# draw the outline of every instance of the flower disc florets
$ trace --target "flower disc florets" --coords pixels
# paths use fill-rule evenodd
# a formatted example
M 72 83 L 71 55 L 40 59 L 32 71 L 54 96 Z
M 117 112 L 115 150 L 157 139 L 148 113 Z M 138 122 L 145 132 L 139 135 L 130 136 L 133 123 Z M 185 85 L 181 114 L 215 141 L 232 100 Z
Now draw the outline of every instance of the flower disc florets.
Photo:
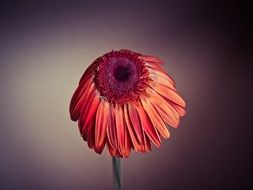
M 95 84 L 101 95 L 103 97 L 109 101 L 109 102 L 114 103 L 122 104 L 130 100 L 137 100 L 142 92 L 146 90 L 148 79 L 148 71 L 145 65 L 142 60 L 138 59 L 139 54 L 133 52 L 128 50 L 121 50 L 119 51 L 113 51 L 104 55 L 96 60 L 96 66 L 94 70 L 95 74 L 94 80 Z

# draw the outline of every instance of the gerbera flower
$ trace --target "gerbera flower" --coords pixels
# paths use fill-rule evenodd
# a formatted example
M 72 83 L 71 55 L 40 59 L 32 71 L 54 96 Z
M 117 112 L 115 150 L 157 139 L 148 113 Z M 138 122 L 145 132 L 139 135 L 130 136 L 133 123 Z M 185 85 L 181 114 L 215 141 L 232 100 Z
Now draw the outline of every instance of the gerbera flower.
M 162 61 L 154 56 L 143 55 L 129 50 L 121 50 L 119 51 L 113 51 L 98 58 L 92 63 L 84 73 L 80 80 L 79 85 L 72 98 L 70 105 L 70 116 L 73 121 L 78 121 L 80 132 L 84 140 L 87 141 L 89 147 L 93 149 L 100 155 L 106 144 L 111 155 L 121 157 L 128 157 L 132 148 L 143 153 L 151 150 L 151 142 L 159 148 L 161 144 L 161 136 L 164 138 L 169 138 L 170 134 L 168 130 L 168 125 L 175 128 L 179 125 L 180 117 L 185 115 L 185 102 L 176 92 L 174 80 L 168 75 L 162 67 Z

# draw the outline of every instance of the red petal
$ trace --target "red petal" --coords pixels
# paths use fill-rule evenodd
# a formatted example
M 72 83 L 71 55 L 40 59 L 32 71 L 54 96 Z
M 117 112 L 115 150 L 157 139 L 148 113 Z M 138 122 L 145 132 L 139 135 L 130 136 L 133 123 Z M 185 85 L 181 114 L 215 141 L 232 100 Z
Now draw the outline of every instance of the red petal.
M 115 116 L 115 121 L 116 125 L 115 123 L 117 133 L 118 145 L 118 149 L 120 153 L 120 154 L 124 155 L 125 153 L 124 149 L 125 147 L 124 148 L 125 142 L 125 127 L 123 119 L 123 111 L 121 107 L 117 104 L 116 103 L 114 112 Z
M 89 147 L 89 148 L 94 149 L 95 145 L 95 117 L 93 117 L 92 121 L 88 124 L 86 128 L 87 128 L 87 131 L 86 132 L 82 134 L 82 136 L 85 142 L 86 140 L 87 142 L 87 143 Z
M 148 100 L 146 100 L 142 99 L 142 104 L 150 119 L 153 124 L 154 128 L 155 126 L 156 128 L 159 132 L 164 138 L 169 138 L 170 134 L 165 124 L 161 118 L 161 117 L 157 112 L 156 110 L 151 103 L 150 104 Z
M 128 112 L 131 124 L 132 125 L 137 137 L 139 142 L 142 144 L 143 144 L 143 131 L 141 126 L 141 122 L 139 116 L 139 115 L 136 109 L 135 103 L 131 102 L 129 102 L 128 105 Z
M 110 113 L 109 111 L 108 123 L 107 134 L 107 138 L 112 148 L 115 152 L 118 148 L 117 137 L 116 125 L 115 120 L 115 113 L 113 105 L 110 105 L 109 109 Z
M 142 152 L 147 152 L 151 151 L 151 144 L 148 136 L 146 135 L 148 134 L 144 134 L 144 143 L 143 147 Z
M 85 126 L 81 126 L 80 121 L 79 123 L 80 119 L 78 122 L 80 132 L 82 136 L 84 141 L 87 141 L 88 140 L 88 136 L 89 136 L 88 134 L 92 128 L 92 131 L 94 127 L 95 129 L 95 121 L 90 122 L 89 124 Z M 82 129 L 83 131 L 84 132 L 81 131 Z
M 128 106 L 126 103 L 124 106 L 124 115 L 126 123 L 127 128 L 130 136 L 131 141 L 133 145 L 133 148 L 137 151 L 141 151 L 141 144 L 137 136 L 134 126 L 133 126 L 131 121 L 130 118 L 128 110 Z
M 93 124 L 94 125 L 90 128 L 89 129 L 86 135 L 87 135 L 87 141 L 89 148 L 94 149 L 95 145 L 95 125 Z
M 118 152 L 120 151 L 116 150 L 113 148 L 107 138 L 107 144 L 106 142 L 108 149 L 108 150 L 111 156 L 124 157 Z
M 111 156 L 116 156 L 116 151 L 111 145 L 111 144 L 107 138 L 107 144 L 106 142 L 108 149 L 108 150 Z
M 71 100 L 69 111 L 70 111 L 70 115 L 72 120 L 75 121 L 79 118 L 80 114 L 83 104 L 85 104 L 88 99 L 87 98 L 94 89 L 94 84 L 92 84 L 92 79 L 90 78 L 87 82 L 80 85 L 76 90 Z
M 115 107 L 115 115 L 116 127 L 118 143 L 118 150 L 120 154 L 124 157 L 128 157 L 130 153 L 131 149 L 131 142 L 129 134 L 127 128 L 126 120 L 124 114 L 124 106 L 123 106 L 116 104 Z
M 86 70 L 79 81 L 79 85 L 87 80 L 87 76 L 94 74 L 93 73 L 93 71 L 92 71 L 96 66 L 94 63 L 90 65 Z
M 127 127 L 125 124 L 125 156 L 126 158 L 129 157 L 131 150 L 131 142 L 130 135 L 127 129 Z
M 106 134 L 106 132 L 108 124 L 109 108 L 109 103 L 105 101 L 101 101 L 98 107 L 96 117 L 95 137 L 95 150 L 99 152 L 103 152 L 102 151 L 104 147 Z
M 94 122 L 96 121 L 92 119 L 95 118 L 97 109 L 100 102 L 99 96 L 97 95 L 95 91 L 93 91 L 90 95 L 88 99 L 90 100 L 86 103 L 88 104 L 84 104 L 80 114 L 79 123 L 80 131 L 83 136 L 87 131 L 89 128 L 87 127 L 91 126 L 90 122 Z
M 97 148 L 95 147 L 94 149 L 96 153 L 101 154 L 105 146 L 106 142 L 105 140 L 104 140 L 99 148 Z
M 156 130 L 149 118 L 147 114 L 141 105 L 137 106 L 136 107 L 136 108 L 138 112 L 140 119 L 142 127 L 142 128 L 148 136 L 153 143 L 158 147 L 160 147 L 161 143 L 161 141 L 159 135 Z

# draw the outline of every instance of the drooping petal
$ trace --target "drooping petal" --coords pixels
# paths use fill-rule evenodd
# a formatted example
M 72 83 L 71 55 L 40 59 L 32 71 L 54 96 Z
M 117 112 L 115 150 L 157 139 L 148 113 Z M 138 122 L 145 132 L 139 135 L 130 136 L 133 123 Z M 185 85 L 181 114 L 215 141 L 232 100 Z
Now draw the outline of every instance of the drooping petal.
M 106 132 L 108 124 L 109 108 L 109 103 L 105 101 L 101 101 L 97 109 L 96 119 L 95 136 L 95 150 L 98 152 L 102 152 L 103 149 L 105 144 L 106 138 L 105 140 L 106 134 Z
M 173 106 L 165 99 L 155 91 L 153 89 L 149 88 L 148 87 L 147 92 L 152 95 L 151 103 L 155 109 L 156 109 L 160 116 L 165 122 L 171 126 L 176 128 L 179 124 L 179 116 L 177 112 Z
M 118 149 L 120 153 L 120 154 L 124 156 L 125 152 L 124 148 L 125 142 L 125 127 L 123 115 L 123 110 L 121 106 L 117 104 L 115 106 L 115 110 L 114 114 L 115 114 L 116 132 L 118 141 Z
M 95 120 L 91 121 L 88 125 L 84 126 L 81 125 L 79 121 L 80 121 L 79 119 L 78 124 L 81 135 L 82 136 L 84 141 L 87 141 L 89 134 L 87 133 L 90 133 L 90 130 L 93 130 L 95 126 Z M 82 130 L 83 128 L 83 132 Z
M 154 128 L 155 126 L 156 128 L 159 132 L 164 138 L 169 138 L 170 134 L 164 122 L 161 117 L 157 112 L 153 105 L 150 103 L 148 99 L 147 100 L 143 99 L 142 100 L 142 104 L 150 119 L 153 124 Z
M 95 147 L 95 121 L 93 124 L 89 129 L 86 134 L 87 136 L 87 141 L 89 148 L 94 149 Z
M 152 82 L 151 84 L 151 88 L 152 88 L 164 97 L 181 106 L 181 107 L 185 107 L 185 101 L 178 95 L 176 91 L 161 84 L 156 84 L 155 86 Z
M 131 145 L 129 134 L 127 130 L 127 128 L 124 116 L 123 106 L 121 105 L 116 104 L 115 107 L 114 114 L 115 112 L 115 117 L 116 131 L 118 143 L 118 148 L 119 154 L 123 157 L 128 157 L 130 153 Z
M 87 80 L 91 75 L 93 76 L 94 75 L 93 71 L 96 65 L 95 63 L 94 65 L 95 61 L 94 60 L 93 64 L 92 64 L 87 68 L 82 76 L 79 81 L 79 85 L 84 82 L 85 84 Z
M 110 146 L 115 152 L 118 148 L 118 143 L 116 127 L 115 114 L 114 108 L 112 104 L 110 104 L 109 111 L 108 122 L 107 133 L 107 137 L 109 144 L 110 142 Z
M 144 143 L 142 147 L 142 152 L 147 152 L 151 151 L 151 145 L 149 137 L 148 138 L 147 134 L 144 133 Z
M 140 56 L 138 57 L 144 62 L 147 67 L 147 69 L 156 70 L 161 72 L 166 73 L 166 71 L 162 66 L 161 68 L 161 64 L 163 64 L 163 61 L 159 60 L 154 61 L 156 60 L 145 59 L 144 57 L 144 59 Z
M 160 59 L 156 57 L 147 55 L 146 55 L 139 56 L 140 59 L 146 62 L 158 64 L 163 64 L 164 62 Z
M 141 121 L 140 120 L 139 115 L 136 109 L 135 103 L 131 102 L 129 102 L 127 108 L 128 108 L 128 112 L 131 124 L 132 125 L 134 129 L 139 142 L 142 144 L 143 144 L 143 130 L 141 125 Z
M 155 84 L 158 83 L 168 87 L 174 90 L 175 90 L 175 84 L 173 80 L 166 74 L 165 73 L 153 70 L 150 70 L 149 73 L 149 75 L 152 80 Z
M 174 102 L 171 102 L 173 107 L 174 107 L 177 112 L 178 112 L 179 116 L 181 116 L 181 117 L 185 115 L 186 113 L 185 109 L 182 107 L 178 105 L 173 103 Z
M 71 119 L 75 121 L 78 120 L 78 124 L 82 137 L 87 142 L 88 146 L 100 154 L 103 150 L 106 144 L 111 156 L 128 157 L 132 147 L 137 151 L 146 152 L 151 151 L 151 142 L 159 147 L 161 143 L 160 135 L 165 138 L 169 138 L 169 132 L 166 125 L 168 124 L 174 127 L 178 127 L 180 116 L 185 115 L 185 102 L 176 92 L 174 80 L 166 74 L 166 70 L 162 67 L 163 61 L 155 56 L 143 55 L 127 50 L 122 50 L 118 51 L 113 51 L 102 56 L 95 60 L 87 69 L 79 81 L 79 85 L 72 98 L 69 108 Z M 116 76 L 115 72 L 121 74 Z
M 130 119 L 128 108 L 128 104 L 125 104 L 124 107 L 124 115 L 126 123 L 126 124 L 130 137 L 133 147 L 136 151 L 141 151 L 141 143 L 138 138 L 136 132 L 135 128 Z
M 92 78 L 89 78 L 86 83 L 81 84 L 76 90 L 71 100 L 69 111 L 70 111 L 70 115 L 72 120 L 75 121 L 79 118 L 81 110 L 83 106 L 88 100 L 88 98 L 92 90 L 93 92 L 94 88 L 94 84 L 92 84 Z
M 84 135 L 89 129 L 90 128 L 87 128 L 91 126 L 91 122 L 95 122 L 94 117 L 95 119 L 97 109 L 100 102 L 99 96 L 96 93 L 96 91 L 92 91 L 90 95 L 87 99 L 88 99 L 87 104 L 83 104 L 83 106 L 80 115 L 81 113 L 81 117 L 79 119 L 79 126 L 81 134 Z
M 165 106 L 164 104 L 153 103 L 155 104 L 153 104 L 155 108 L 159 114 L 163 119 L 163 120 L 171 126 L 175 128 L 178 127 L 179 123 L 179 119 L 177 111 L 176 114 L 174 109 L 173 111 L 173 108 L 169 106 Z
M 166 72 L 164 68 L 163 69 L 160 65 L 153 63 L 145 62 L 145 64 L 147 67 L 147 69 L 157 70 L 158 71 L 166 73 L 164 72 Z
M 108 137 L 107 140 L 107 144 L 106 142 L 108 150 L 111 156 L 116 156 L 116 150 L 111 146 L 111 142 L 110 144 Z
M 161 140 L 158 133 L 157 132 L 156 128 L 155 128 L 150 120 L 150 119 L 145 111 L 141 105 L 137 105 L 136 108 L 139 115 L 139 116 L 141 123 L 142 128 L 145 132 L 151 141 L 158 147 L 160 147 L 161 143 Z
M 129 157 L 131 150 L 131 144 L 130 135 L 127 129 L 127 127 L 125 124 L 125 148 L 124 146 L 125 150 L 125 155 L 123 156 L 127 158 L 128 157 Z
M 105 139 L 100 146 L 99 148 L 94 147 L 95 152 L 98 152 L 96 153 L 101 154 L 104 149 L 106 143 Z

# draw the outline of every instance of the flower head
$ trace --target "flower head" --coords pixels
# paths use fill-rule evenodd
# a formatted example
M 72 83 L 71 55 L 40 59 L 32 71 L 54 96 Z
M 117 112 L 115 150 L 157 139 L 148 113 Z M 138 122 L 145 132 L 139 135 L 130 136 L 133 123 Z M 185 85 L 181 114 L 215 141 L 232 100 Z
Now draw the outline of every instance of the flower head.
M 176 92 L 174 80 L 168 75 L 162 67 L 162 61 L 156 57 L 144 55 L 127 50 L 122 50 L 118 51 L 113 51 L 98 58 L 90 65 L 81 78 L 78 86 L 72 98 L 70 105 L 70 116 L 73 121 L 78 121 L 79 130 L 84 140 L 87 141 L 89 147 L 93 149 L 98 153 L 101 153 L 106 144 L 111 156 L 128 157 L 132 148 L 137 151 L 146 152 L 151 150 L 151 142 L 158 147 L 161 145 L 161 137 L 168 138 L 170 134 L 166 125 L 169 125 L 176 128 L 179 124 L 180 116 L 185 115 L 185 102 Z

